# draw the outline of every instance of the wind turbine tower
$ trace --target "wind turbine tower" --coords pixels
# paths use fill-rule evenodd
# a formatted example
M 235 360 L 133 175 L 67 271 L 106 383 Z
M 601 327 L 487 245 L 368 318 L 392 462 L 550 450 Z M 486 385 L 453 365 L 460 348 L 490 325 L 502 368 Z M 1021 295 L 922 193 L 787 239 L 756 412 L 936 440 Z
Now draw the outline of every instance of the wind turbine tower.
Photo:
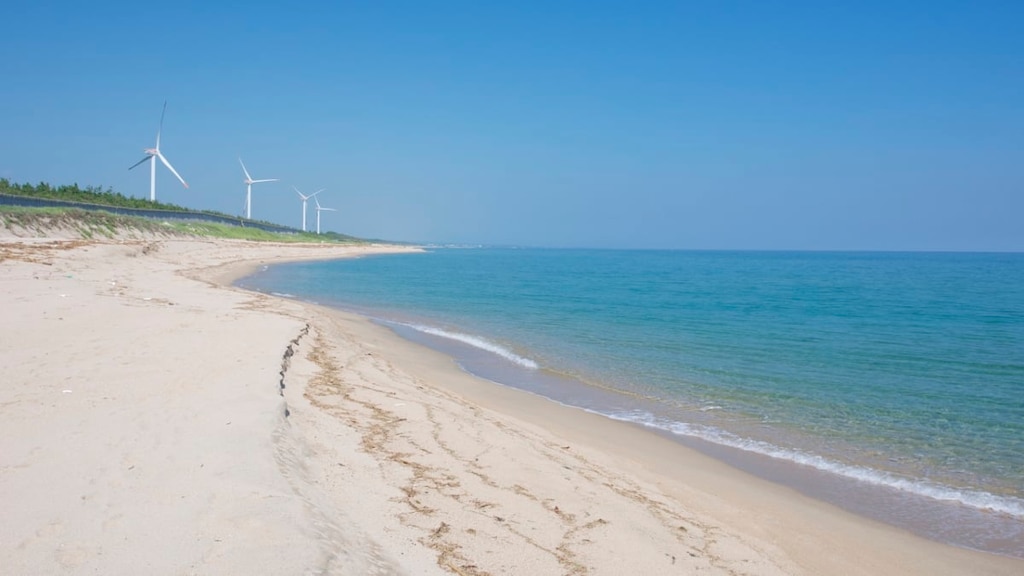
M 251 219 L 251 187 L 253 183 L 271 182 L 279 180 L 277 179 L 253 179 L 248 172 L 241 158 L 239 156 L 239 161 L 245 175 L 245 180 L 243 181 L 247 186 L 247 190 L 245 206 L 246 214 L 246 219 Z
M 336 211 L 336 209 L 323 207 L 320 205 L 318 200 L 315 196 L 314 200 L 316 204 L 316 211 L 317 217 L 316 228 L 316 232 L 319 236 L 320 232 L 320 216 L 322 211 Z
M 144 149 L 146 156 L 128 169 L 130 170 L 148 160 L 150 161 L 151 180 L 150 201 L 155 202 L 156 198 L 155 188 L 156 184 L 156 163 L 157 157 L 178 179 L 187 190 L 189 186 L 163 155 L 160 150 L 160 138 L 162 130 L 162 126 L 166 110 L 166 100 L 162 110 L 160 123 L 157 134 L 155 147 Z
M 302 201 L 302 231 L 306 232 L 306 226 L 307 204 L 308 199 L 314 197 L 326 189 L 321 189 L 316 192 L 309 195 L 304 195 L 294 186 L 292 186 L 296 193 L 298 194 Z

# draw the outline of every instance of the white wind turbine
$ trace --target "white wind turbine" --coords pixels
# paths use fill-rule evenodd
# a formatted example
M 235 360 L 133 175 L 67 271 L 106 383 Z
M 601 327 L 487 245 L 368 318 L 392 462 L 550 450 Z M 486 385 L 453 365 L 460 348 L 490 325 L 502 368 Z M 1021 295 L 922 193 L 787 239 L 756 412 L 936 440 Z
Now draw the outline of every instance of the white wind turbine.
M 155 147 L 144 149 L 146 156 L 128 169 L 130 170 L 148 160 L 150 161 L 151 167 L 151 184 L 150 201 L 156 201 L 155 187 L 156 177 L 156 159 L 159 158 L 162 163 L 179 179 L 187 190 L 188 185 L 163 155 L 160 150 L 160 137 L 162 130 L 162 126 L 166 109 L 166 102 L 165 100 L 161 116 L 160 126 L 157 134 Z
M 240 157 L 239 160 L 246 178 L 243 182 L 247 185 L 247 190 L 245 206 L 246 214 L 246 219 L 251 219 L 251 187 L 253 183 L 271 182 L 279 180 L 277 179 L 260 179 L 256 180 L 252 179 Z
M 318 194 L 324 191 L 326 189 L 321 189 L 316 192 L 309 195 L 304 195 L 294 186 L 292 186 L 296 193 L 298 194 L 302 201 L 302 231 L 306 232 L 306 226 L 307 204 L 308 199 L 314 197 Z
M 314 196 L 314 200 L 316 204 L 316 211 L 317 217 L 316 228 L 316 232 L 319 236 L 320 232 L 320 215 L 322 211 L 336 211 L 336 209 L 323 207 L 320 205 L 318 199 Z

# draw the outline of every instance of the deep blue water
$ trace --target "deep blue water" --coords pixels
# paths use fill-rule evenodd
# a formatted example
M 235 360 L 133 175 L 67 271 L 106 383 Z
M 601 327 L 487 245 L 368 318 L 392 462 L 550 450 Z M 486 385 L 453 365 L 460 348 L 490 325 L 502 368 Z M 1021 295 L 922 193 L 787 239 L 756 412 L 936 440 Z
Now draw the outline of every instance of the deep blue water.
M 497 249 L 437 249 L 427 253 L 277 265 L 241 282 L 242 286 L 356 310 L 383 321 L 401 334 L 446 349 L 468 369 L 505 384 L 526 388 L 616 418 L 646 425 L 676 437 L 738 453 L 793 464 L 789 482 L 855 510 L 962 545 L 1024 557 L 1024 254 L 724 252 Z M 757 472 L 771 467 L 747 462 Z

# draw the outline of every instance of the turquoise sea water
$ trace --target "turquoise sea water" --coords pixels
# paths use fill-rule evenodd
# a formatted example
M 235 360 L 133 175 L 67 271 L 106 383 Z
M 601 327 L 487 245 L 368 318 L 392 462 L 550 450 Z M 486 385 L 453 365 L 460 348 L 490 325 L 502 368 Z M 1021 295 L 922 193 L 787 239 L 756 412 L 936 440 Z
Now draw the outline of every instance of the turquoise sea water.
M 427 253 L 276 265 L 240 282 L 241 286 L 359 311 L 410 337 L 454 355 L 466 369 L 504 384 L 525 388 L 563 402 L 652 428 L 740 467 L 853 510 L 955 544 L 1024 557 L 1024 254 L 719 252 L 506 249 L 436 249 Z

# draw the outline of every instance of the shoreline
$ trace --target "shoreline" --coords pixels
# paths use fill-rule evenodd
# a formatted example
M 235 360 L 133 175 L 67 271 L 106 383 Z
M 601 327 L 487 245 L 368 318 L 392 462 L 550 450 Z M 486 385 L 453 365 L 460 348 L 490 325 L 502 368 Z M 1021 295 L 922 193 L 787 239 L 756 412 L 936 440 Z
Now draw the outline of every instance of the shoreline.
M 600 574 L 685 572 L 772 574 L 1019 574 L 1024 561 L 935 543 L 852 514 L 751 476 L 654 433 L 468 375 L 450 357 L 405 340 L 361 316 L 231 287 L 230 282 L 269 261 L 340 257 L 336 251 L 207 240 L 161 240 L 150 243 L 79 242 L 68 249 L 38 247 L 2 259 L 4 301 L 16 305 L 0 354 L 13 384 L 0 398 L 5 411 L 0 479 L 4 509 L 2 564 L 22 571 L 82 573 L 130 568 L 162 573 L 194 569 L 221 573 L 251 571 L 346 573 L 415 574 Z
M 402 345 L 388 340 L 400 337 L 362 317 L 318 305 L 305 304 L 352 323 L 365 323 L 359 332 L 371 341 L 377 338 L 399 353 L 389 359 L 397 366 L 434 382 L 444 381 L 443 390 L 454 393 L 472 406 L 492 411 L 526 429 L 536 428 L 558 439 L 557 449 L 576 451 L 585 462 L 605 465 L 603 473 L 615 478 L 625 468 L 631 481 L 649 483 L 643 491 L 668 499 L 656 505 L 671 509 L 676 503 L 685 503 L 678 520 L 736 539 L 728 547 L 748 547 L 760 553 L 779 547 L 766 555 L 773 563 L 761 565 L 751 573 L 840 574 L 957 574 L 1012 573 L 1024 566 L 1022 560 L 939 543 L 852 513 L 738 469 L 654 431 L 552 401 L 536 394 L 482 379 L 462 371 L 448 355 L 402 339 Z
M 632 397 L 612 398 L 620 392 L 586 383 L 561 374 L 547 373 L 538 374 L 527 368 L 496 369 L 487 361 L 479 361 L 480 350 L 459 342 L 454 342 L 386 320 L 379 320 L 400 336 L 453 357 L 462 369 L 475 376 L 499 385 L 526 391 L 546 399 L 651 432 L 761 479 L 792 489 L 811 498 L 840 508 L 857 516 L 876 521 L 943 544 L 1024 560 L 1021 538 L 1000 538 L 997 534 L 1020 533 L 1020 519 L 1000 510 L 982 508 L 949 498 L 935 497 L 893 486 L 898 480 L 887 478 L 878 470 L 824 460 L 809 464 L 790 457 L 787 450 L 770 444 L 770 450 L 757 451 L 700 436 L 675 432 L 672 425 L 686 421 L 653 417 L 658 405 L 648 406 Z M 617 406 L 626 398 L 648 418 L 618 417 L 608 406 Z M 881 476 L 890 483 L 872 482 L 856 476 L 864 472 Z M 947 524 L 929 523 L 928 519 L 949 519 L 956 513 L 957 522 Z M 973 545 L 978 537 L 986 537 L 993 549 Z M 836 473 L 832 466 L 847 467 L 851 474 Z
M 475 331 L 452 315 L 442 322 L 403 308 L 404 312 L 391 312 L 381 300 L 373 308 L 350 305 L 326 292 L 303 292 L 299 285 L 282 281 L 292 277 L 290 270 L 305 278 L 320 266 L 286 266 L 244 277 L 234 285 L 262 293 L 300 291 L 284 296 L 306 302 L 333 302 L 330 306 L 369 318 L 403 338 L 448 355 L 466 372 L 497 384 L 526 391 L 548 399 L 646 429 L 758 477 L 783 486 L 865 518 L 874 520 L 943 544 L 1024 560 L 1024 543 L 1018 501 L 1011 498 L 1001 500 L 992 493 L 963 490 L 865 464 L 828 458 L 802 448 L 755 436 L 733 435 L 737 430 L 720 425 L 706 415 L 673 410 L 661 403 L 614 390 L 613 386 L 585 382 L 533 362 L 548 352 L 531 349 L 531 340 L 521 338 L 516 342 L 497 340 L 485 332 Z M 689 426 L 710 427 L 711 432 L 689 430 Z M 326 272 L 324 278 L 336 278 L 344 275 Z M 409 274 L 398 274 L 408 282 Z

